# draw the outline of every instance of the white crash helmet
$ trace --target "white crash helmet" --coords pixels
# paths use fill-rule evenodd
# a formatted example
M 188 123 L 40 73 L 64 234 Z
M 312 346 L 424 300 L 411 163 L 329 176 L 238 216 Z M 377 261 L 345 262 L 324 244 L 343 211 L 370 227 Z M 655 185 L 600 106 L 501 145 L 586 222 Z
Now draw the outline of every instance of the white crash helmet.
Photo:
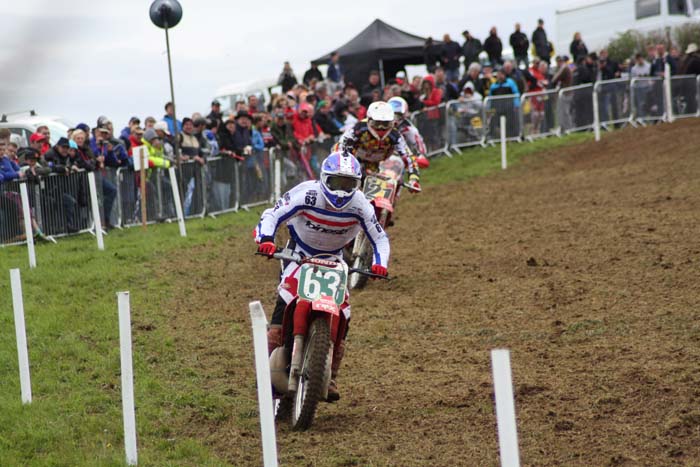
M 388 100 L 388 103 L 392 108 L 395 114 L 400 114 L 402 118 L 407 115 L 408 111 L 408 105 L 405 99 L 399 96 L 395 96 Z
M 371 103 L 367 110 L 368 126 L 371 134 L 380 139 L 386 136 L 393 127 L 394 119 L 394 110 L 387 102 L 381 101 Z

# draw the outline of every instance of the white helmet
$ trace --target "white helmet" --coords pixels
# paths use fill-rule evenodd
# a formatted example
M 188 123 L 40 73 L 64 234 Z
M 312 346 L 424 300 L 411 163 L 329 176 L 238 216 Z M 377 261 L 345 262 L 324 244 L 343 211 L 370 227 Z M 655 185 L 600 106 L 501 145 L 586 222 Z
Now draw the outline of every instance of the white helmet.
M 394 112 L 392 107 L 387 102 L 381 101 L 371 103 L 367 111 L 368 125 L 370 132 L 376 137 L 380 139 L 387 135 L 393 126 L 394 118 Z
M 396 96 L 389 99 L 388 103 L 392 108 L 395 114 L 400 114 L 403 118 L 408 112 L 408 105 L 405 99 L 399 96 Z

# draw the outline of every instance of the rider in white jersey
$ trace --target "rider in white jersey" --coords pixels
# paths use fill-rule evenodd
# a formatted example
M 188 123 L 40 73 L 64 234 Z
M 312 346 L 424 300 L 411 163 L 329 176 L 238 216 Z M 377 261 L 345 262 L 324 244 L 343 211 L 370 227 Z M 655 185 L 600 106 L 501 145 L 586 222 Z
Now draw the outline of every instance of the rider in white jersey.
M 362 228 L 373 246 L 374 252 L 372 272 L 386 277 L 390 250 L 388 237 L 377 220 L 374 209 L 362 192 L 358 192 L 362 175 L 360 163 L 350 154 L 335 152 L 327 157 L 322 164 L 320 180 L 303 182 L 288 192 L 272 208 L 265 210 L 255 230 L 255 240 L 259 245 L 258 252 L 271 256 L 277 250 L 273 239 L 281 224 L 286 222 L 291 238 L 291 245 L 295 251 L 306 257 L 326 253 L 341 256 L 343 248 L 355 238 Z M 290 263 L 284 268 L 278 289 L 279 295 L 268 334 L 269 353 L 284 342 L 281 327 L 285 306 L 294 299 L 298 277 L 299 267 L 296 263 Z M 344 337 L 332 361 L 332 380 L 329 389 L 329 401 L 339 398 L 335 381 L 344 351 Z M 350 306 L 343 306 L 345 319 L 350 320 Z
M 408 103 L 401 97 L 396 96 L 389 99 L 387 102 L 393 109 L 395 117 L 395 126 L 410 148 L 417 156 L 426 156 L 427 150 L 424 141 L 419 131 L 408 118 Z

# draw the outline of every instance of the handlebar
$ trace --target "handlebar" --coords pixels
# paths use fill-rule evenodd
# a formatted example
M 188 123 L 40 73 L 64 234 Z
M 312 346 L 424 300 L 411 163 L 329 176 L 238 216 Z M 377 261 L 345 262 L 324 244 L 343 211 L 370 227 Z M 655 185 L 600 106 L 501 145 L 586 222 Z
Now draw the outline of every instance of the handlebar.
M 282 249 L 278 249 L 272 256 L 269 256 L 256 251 L 255 255 L 262 256 L 269 259 L 272 258 L 284 261 L 294 262 L 298 264 L 302 264 L 310 262 L 310 258 L 303 257 L 294 251 Z M 385 280 L 393 280 L 388 276 L 379 275 L 367 270 L 356 268 L 348 268 L 348 273 L 356 273 L 373 278 Z

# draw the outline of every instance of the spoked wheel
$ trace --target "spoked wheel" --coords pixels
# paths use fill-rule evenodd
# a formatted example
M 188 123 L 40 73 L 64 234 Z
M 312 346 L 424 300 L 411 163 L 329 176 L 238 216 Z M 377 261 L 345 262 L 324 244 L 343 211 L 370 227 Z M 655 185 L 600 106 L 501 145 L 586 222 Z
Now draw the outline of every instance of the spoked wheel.
M 371 266 L 371 257 L 370 246 L 364 234 L 365 233 L 360 233 L 355 240 L 357 248 L 354 249 L 353 253 L 353 257 L 351 265 L 352 268 L 368 270 Z M 366 285 L 368 278 L 367 276 L 357 273 L 351 273 L 348 278 L 348 282 L 350 289 L 361 289 Z M 359 252 L 355 255 L 355 251 Z
M 327 382 L 326 375 L 330 365 L 330 330 L 328 321 L 324 319 L 314 319 L 309 329 L 307 342 L 305 346 L 298 388 L 294 397 L 292 416 L 292 429 L 300 431 L 308 429 L 312 423 L 318 403 L 323 396 Z

